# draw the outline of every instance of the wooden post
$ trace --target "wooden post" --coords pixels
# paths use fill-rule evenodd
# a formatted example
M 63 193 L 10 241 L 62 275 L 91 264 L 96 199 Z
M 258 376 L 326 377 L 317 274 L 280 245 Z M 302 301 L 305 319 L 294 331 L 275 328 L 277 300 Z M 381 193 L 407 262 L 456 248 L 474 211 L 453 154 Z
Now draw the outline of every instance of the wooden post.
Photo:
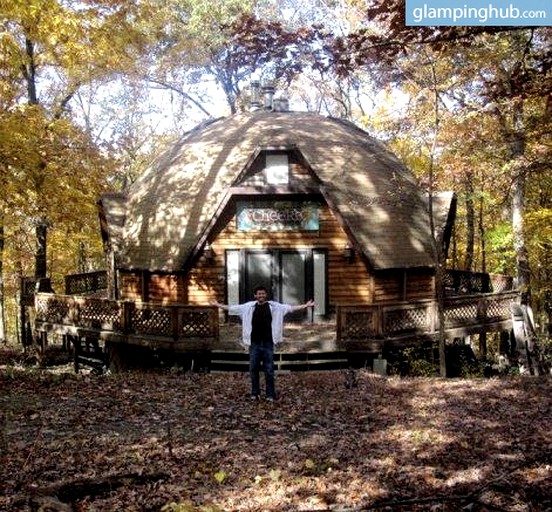
M 436 300 L 432 300 L 429 306 L 429 325 L 428 325 L 430 333 L 436 333 L 439 329 L 439 324 L 438 305 Z
M 219 328 L 218 309 L 215 305 L 210 308 L 210 313 L 211 331 L 215 342 L 218 343 L 220 337 Z
M 384 321 L 383 306 L 379 305 L 374 308 L 374 324 L 375 336 L 380 336 L 385 335 L 384 330 Z
M 487 360 L 487 338 L 486 334 L 487 334 L 485 330 L 482 330 L 479 334 L 479 349 L 480 355 L 482 360 L 485 361 Z
M 340 346 L 342 341 L 342 314 L 343 314 L 341 306 L 338 305 L 336 308 L 336 342 L 338 346 Z
M 488 306 L 487 301 L 485 298 L 481 298 L 478 300 L 477 307 L 477 320 L 479 324 L 485 327 L 487 322 L 487 310 Z
M 182 309 L 178 307 L 174 306 L 175 307 L 171 307 L 171 326 L 172 336 L 174 341 L 178 341 L 182 319 Z
M 20 312 L 19 310 L 20 325 L 21 341 L 26 353 L 27 344 L 26 321 L 25 303 L 21 297 L 20 300 Z
M 481 330 L 479 332 L 479 348 L 480 358 L 485 362 L 487 358 L 487 341 L 486 337 L 487 321 L 487 314 L 488 304 L 486 298 L 482 298 L 478 301 L 477 310 L 477 316 L 478 322 L 481 326 Z
M 135 303 L 128 301 L 123 301 L 121 311 L 121 329 L 124 334 L 128 334 L 133 331 L 132 324 L 132 313 L 135 307 Z

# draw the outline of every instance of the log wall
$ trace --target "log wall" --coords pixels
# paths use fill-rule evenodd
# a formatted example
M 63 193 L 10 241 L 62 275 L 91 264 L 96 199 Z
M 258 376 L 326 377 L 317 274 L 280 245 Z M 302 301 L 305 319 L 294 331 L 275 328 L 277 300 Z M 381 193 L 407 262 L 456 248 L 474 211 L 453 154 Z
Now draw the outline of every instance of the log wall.
M 180 303 L 185 303 L 184 296 L 184 289 L 182 279 L 175 275 L 169 275 L 151 274 L 149 277 L 149 282 L 147 288 L 148 292 L 148 296 L 147 300 L 151 302 Z
M 142 293 L 142 286 L 143 278 L 141 273 L 125 272 L 119 272 L 119 290 L 121 299 L 137 301 L 143 300 Z
M 318 248 L 327 250 L 328 284 L 330 307 L 337 304 L 366 303 L 371 301 L 372 279 L 364 263 L 358 256 L 350 263 L 344 260 L 342 251 L 348 242 L 348 237 L 327 205 L 322 205 L 319 214 L 319 232 L 293 232 L 289 231 L 269 232 L 244 232 L 238 230 L 235 215 L 226 223 L 215 239 L 209 241 L 214 254 L 214 260 L 208 261 L 202 257 L 189 275 L 188 298 L 190 304 L 204 304 L 213 298 L 223 301 L 225 294 L 225 251 L 231 249 L 301 249 Z
M 430 269 L 426 270 L 408 270 L 406 277 L 406 300 L 414 300 L 430 298 L 435 298 L 435 281 L 434 272 Z
M 124 300 L 140 301 L 157 303 L 176 304 L 187 304 L 186 284 L 186 280 L 181 274 L 175 274 L 140 272 L 120 271 L 119 276 L 120 298 Z
M 431 269 L 398 269 L 391 271 L 383 271 L 375 273 L 374 278 L 374 286 L 373 303 L 385 302 L 408 301 L 432 298 L 435 298 L 435 283 L 434 274 Z

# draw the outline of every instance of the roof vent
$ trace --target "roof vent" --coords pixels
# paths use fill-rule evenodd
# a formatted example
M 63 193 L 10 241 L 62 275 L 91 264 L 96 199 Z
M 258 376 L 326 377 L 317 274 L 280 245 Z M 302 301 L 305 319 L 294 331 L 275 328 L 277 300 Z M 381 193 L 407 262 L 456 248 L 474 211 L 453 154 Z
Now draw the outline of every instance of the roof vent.
M 262 105 L 261 100 L 261 96 L 260 98 L 261 93 L 260 80 L 251 80 L 251 97 L 250 110 L 255 111 L 261 109 Z
M 277 97 L 274 98 L 273 103 L 273 110 L 277 112 L 285 112 L 289 111 L 289 101 L 287 97 L 282 94 Z
M 263 109 L 266 111 L 284 112 L 289 111 L 289 99 L 282 93 L 275 94 L 275 88 L 272 81 L 264 81 L 262 85 L 260 81 L 256 78 L 251 80 L 250 89 L 250 111 L 253 112 Z
M 275 89 L 273 83 L 268 81 L 263 84 L 262 89 L 264 100 L 264 109 L 268 111 L 273 111 L 273 103 L 274 93 Z

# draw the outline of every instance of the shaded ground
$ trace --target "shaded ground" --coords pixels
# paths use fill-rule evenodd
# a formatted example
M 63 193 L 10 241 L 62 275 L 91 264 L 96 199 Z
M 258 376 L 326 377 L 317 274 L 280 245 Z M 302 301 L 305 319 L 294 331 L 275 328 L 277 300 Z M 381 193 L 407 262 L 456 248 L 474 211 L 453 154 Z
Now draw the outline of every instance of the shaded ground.
M 247 374 L 219 374 L 133 373 L 107 376 L 73 375 L 69 366 L 53 371 L 26 368 L 0 361 L 0 510 L 113 511 L 293 511 L 412 510 L 453 511 L 464 510 L 541 511 L 552 510 L 552 379 L 532 378 L 497 380 L 387 379 L 357 371 L 355 387 L 349 387 L 345 372 L 290 373 L 277 376 L 280 400 L 274 404 L 249 402 Z

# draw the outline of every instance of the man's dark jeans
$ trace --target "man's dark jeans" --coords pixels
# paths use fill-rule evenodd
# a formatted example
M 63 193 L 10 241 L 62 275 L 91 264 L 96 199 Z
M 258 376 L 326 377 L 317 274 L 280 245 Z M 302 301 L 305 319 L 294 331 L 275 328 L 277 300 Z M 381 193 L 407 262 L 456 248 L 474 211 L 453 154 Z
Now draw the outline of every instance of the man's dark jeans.
M 249 351 L 250 358 L 249 362 L 249 366 L 252 390 L 251 394 L 254 396 L 260 396 L 260 366 L 262 361 L 264 370 L 266 390 L 266 397 L 276 399 L 275 392 L 274 363 L 273 357 L 274 351 L 274 345 L 271 341 L 270 343 L 259 343 L 251 344 Z

